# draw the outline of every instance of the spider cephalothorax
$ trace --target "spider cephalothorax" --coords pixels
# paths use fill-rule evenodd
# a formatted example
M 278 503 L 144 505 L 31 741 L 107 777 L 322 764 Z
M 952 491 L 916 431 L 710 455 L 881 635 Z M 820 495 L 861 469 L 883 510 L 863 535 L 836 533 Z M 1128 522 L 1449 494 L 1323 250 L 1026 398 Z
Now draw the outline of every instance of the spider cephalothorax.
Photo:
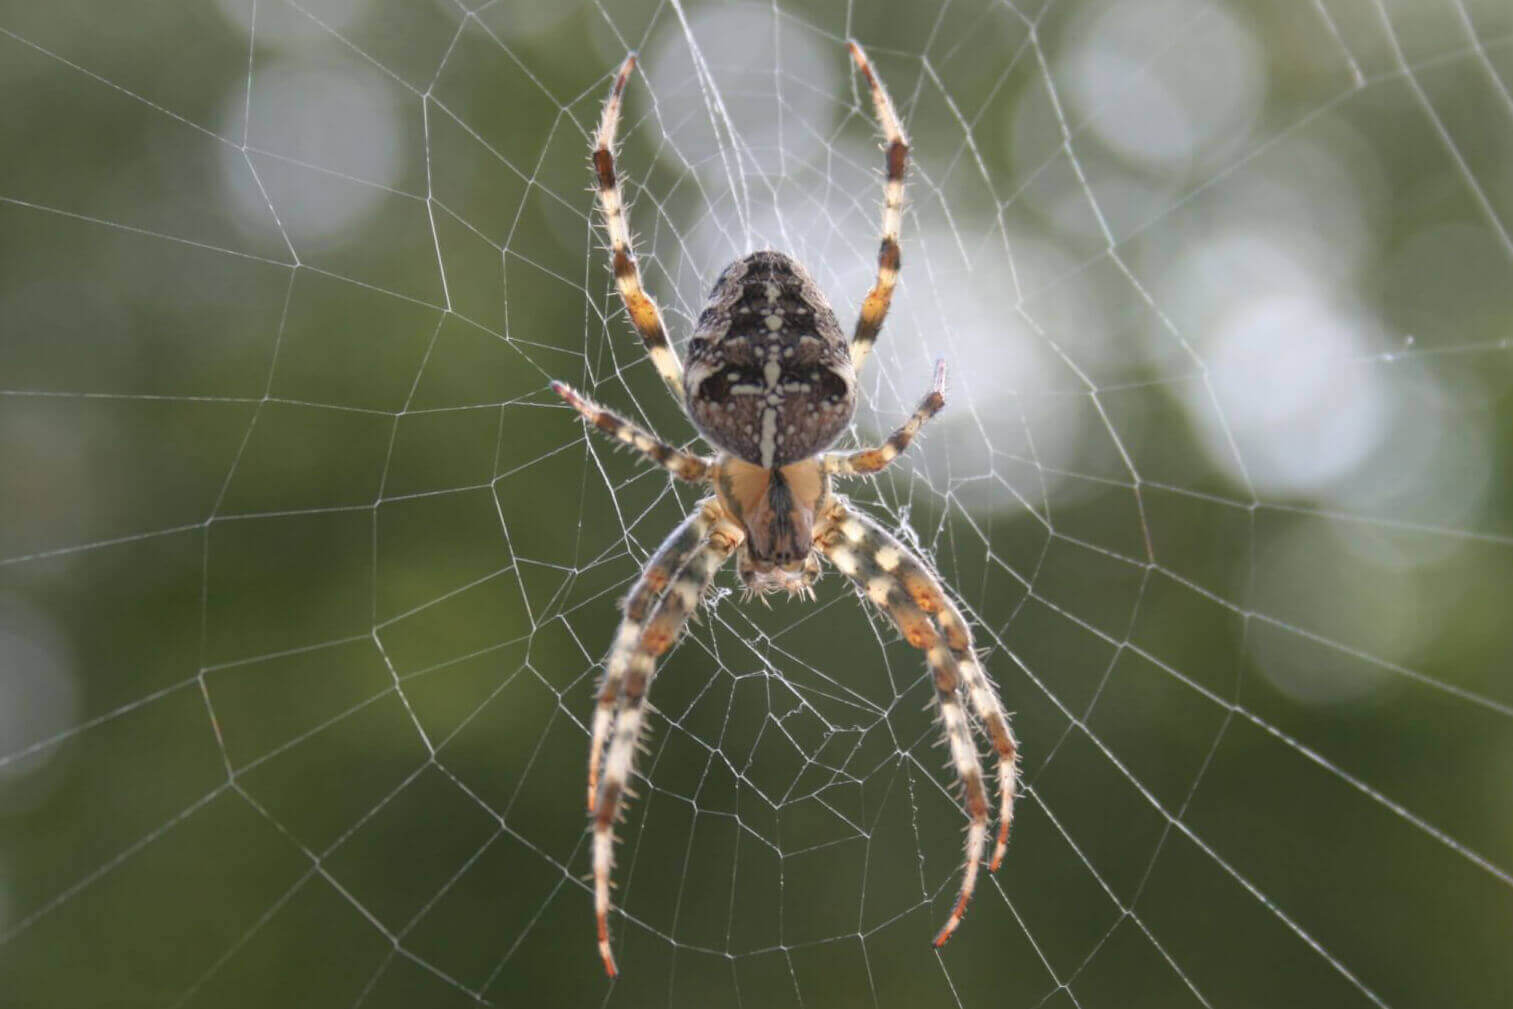
M 888 309 L 899 268 L 898 239 L 908 147 L 891 102 L 858 45 L 849 42 L 850 54 L 865 77 L 887 141 L 883 234 L 876 277 L 849 342 L 823 295 L 800 264 L 780 252 L 756 251 L 721 272 L 689 344 L 685 371 L 672 351 L 656 305 L 642 288 L 614 169 L 613 146 L 623 90 L 636 61 L 633 54 L 622 65 L 603 111 L 593 156 L 617 286 L 653 364 L 705 439 L 720 450 L 714 458 L 696 456 L 668 445 L 556 381 L 552 387 L 590 423 L 684 479 L 714 490 L 657 550 L 623 605 L 624 617 L 605 666 L 591 729 L 587 804 L 593 819 L 593 875 L 598 944 L 606 972 L 616 975 L 608 933 L 614 823 L 623 806 L 655 661 L 672 646 L 723 563 L 736 554 L 740 578 L 750 592 L 810 594 L 823 556 L 887 615 L 908 643 L 924 652 L 936 687 L 936 699 L 968 818 L 965 865 L 956 902 L 934 943 L 944 943 L 962 919 L 982 862 L 989 818 L 987 790 L 966 710 L 969 705 L 998 758 L 999 828 L 989 868 L 996 870 L 1005 852 L 1016 786 L 1016 744 L 994 687 L 977 659 L 968 624 L 926 565 L 885 529 L 832 492 L 831 479 L 879 472 L 893 461 L 944 403 L 944 365 L 938 365 L 931 388 L 913 415 L 880 447 L 845 453 L 825 452 L 852 418 L 856 404 L 856 373 L 871 349 Z

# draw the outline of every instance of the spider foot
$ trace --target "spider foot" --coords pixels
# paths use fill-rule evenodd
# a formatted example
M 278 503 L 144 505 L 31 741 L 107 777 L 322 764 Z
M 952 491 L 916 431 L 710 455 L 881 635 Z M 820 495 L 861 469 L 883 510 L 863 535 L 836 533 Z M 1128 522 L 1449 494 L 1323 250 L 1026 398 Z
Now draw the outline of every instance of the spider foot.
M 933 946 L 939 948 L 950 938 L 962 921 L 974 892 L 977 876 L 979 871 L 981 846 L 985 838 L 986 824 L 975 819 L 968 829 L 967 850 L 968 854 L 957 899 L 949 917 L 933 940 Z
M 600 914 L 598 921 L 598 948 L 606 974 L 612 980 L 618 977 L 617 966 L 610 947 L 608 934 L 607 917 Z
M 996 873 L 1003 861 L 1006 851 L 1009 832 L 1009 825 L 1006 821 L 1001 823 L 995 843 L 994 851 L 989 863 L 989 873 Z

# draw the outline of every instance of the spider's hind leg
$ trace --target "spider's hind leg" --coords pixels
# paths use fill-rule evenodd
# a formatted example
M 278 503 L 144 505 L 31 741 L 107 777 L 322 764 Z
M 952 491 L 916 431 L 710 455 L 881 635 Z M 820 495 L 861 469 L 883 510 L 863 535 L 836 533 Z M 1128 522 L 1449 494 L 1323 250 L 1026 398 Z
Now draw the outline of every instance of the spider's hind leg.
M 611 244 L 612 267 L 619 294 L 653 364 L 677 402 L 683 403 L 682 369 L 669 341 L 659 308 L 643 286 L 627 222 L 623 194 L 617 178 L 613 150 L 617 131 L 624 88 L 636 63 L 636 54 L 628 55 L 617 74 L 603 109 L 592 156 L 599 201 Z
M 865 299 L 855 328 L 850 348 L 853 367 L 858 371 L 869 354 L 886 317 L 900 268 L 899 239 L 909 145 L 891 100 L 863 51 L 855 41 L 849 41 L 848 47 L 854 62 L 867 81 L 878 121 L 884 133 L 886 175 L 884 209 L 876 279 Z

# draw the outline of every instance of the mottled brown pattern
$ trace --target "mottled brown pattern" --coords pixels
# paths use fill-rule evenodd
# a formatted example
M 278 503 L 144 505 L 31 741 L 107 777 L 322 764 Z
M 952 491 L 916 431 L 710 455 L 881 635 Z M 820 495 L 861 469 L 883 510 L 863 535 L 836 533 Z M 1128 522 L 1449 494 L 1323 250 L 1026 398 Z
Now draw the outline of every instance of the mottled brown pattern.
M 688 412 L 706 439 L 741 459 L 771 468 L 809 457 L 828 447 L 848 424 L 856 407 L 855 381 L 847 341 L 828 302 L 803 267 L 782 253 L 762 250 L 727 266 L 716 282 L 690 342 L 686 362 L 685 386 Z

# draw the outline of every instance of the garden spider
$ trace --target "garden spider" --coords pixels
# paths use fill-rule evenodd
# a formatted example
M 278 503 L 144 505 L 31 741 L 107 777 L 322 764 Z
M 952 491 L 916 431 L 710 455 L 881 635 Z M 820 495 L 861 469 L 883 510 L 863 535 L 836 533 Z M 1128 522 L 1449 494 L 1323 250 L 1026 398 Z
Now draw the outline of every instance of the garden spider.
M 591 728 L 587 800 L 593 828 L 592 860 L 598 947 L 608 976 L 617 974 L 608 929 L 615 822 L 621 813 L 656 660 L 671 648 L 720 567 L 735 553 L 741 580 L 750 594 L 810 595 L 822 554 L 886 614 L 910 644 L 924 652 L 935 683 L 937 705 L 969 820 L 964 868 L 957 901 L 933 943 L 941 946 L 959 925 L 974 889 L 987 836 L 989 807 L 981 766 L 962 698 L 966 698 L 998 757 L 999 827 L 988 871 L 997 870 L 1006 848 L 1016 787 L 1016 743 L 995 689 L 977 660 L 968 624 L 925 564 L 881 526 L 830 490 L 831 479 L 879 472 L 905 450 L 922 426 L 944 405 L 944 363 L 937 365 L 932 387 L 912 416 L 880 447 L 846 453 L 824 452 L 851 420 L 856 404 L 856 372 L 866 359 L 886 316 L 899 269 L 899 232 L 908 146 L 890 99 L 858 44 L 849 41 L 849 52 L 866 81 L 886 140 L 886 186 L 878 270 L 848 345 L 831 308 L 804 268 L 781 252 L 758 251 L 728 266 L 718 278 L 688 346 L 686 375 L 671 348 L 657 307 L 642 287 L 615 172 L 613 150 L 623 91 L 636 60 L 629 54 L 615 78 L 596 136 L 593 161 L 618 291 L 660 377 L 718 455 L 702 458 L 672 447 L 557 381 L 551 387 L 589 422 L 685 480 L 714 488 L 656 552 L 622 606 L 625 613 L 605 666 Z

